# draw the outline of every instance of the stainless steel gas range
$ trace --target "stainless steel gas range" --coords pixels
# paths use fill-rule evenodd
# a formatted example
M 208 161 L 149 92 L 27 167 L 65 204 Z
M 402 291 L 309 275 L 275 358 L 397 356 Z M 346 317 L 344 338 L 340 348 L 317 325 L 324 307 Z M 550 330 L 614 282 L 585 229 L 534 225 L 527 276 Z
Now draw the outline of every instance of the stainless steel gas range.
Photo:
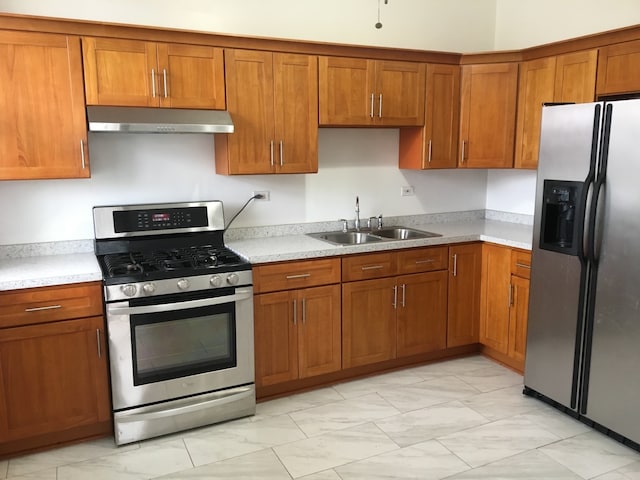
M 255 413 L 253 333 L 253 297 L 251 265 L 224 246 L 224 219 L 222 201 L 94 207 L 95 250 L 103 275 L 116 444 L 123 444 Z

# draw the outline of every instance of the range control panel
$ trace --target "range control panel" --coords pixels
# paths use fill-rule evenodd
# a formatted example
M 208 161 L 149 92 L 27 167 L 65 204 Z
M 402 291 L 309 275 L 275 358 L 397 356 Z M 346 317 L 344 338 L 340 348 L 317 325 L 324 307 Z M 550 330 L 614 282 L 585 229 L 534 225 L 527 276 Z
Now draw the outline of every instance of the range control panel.
M 200 227 L 204 227 L 208 226 L 207 210 L 206 207 L 189 207 L 185 208 L 148 209 L 140 210 L 113 211 L 114 229 L 116 233 L 135 232 Z

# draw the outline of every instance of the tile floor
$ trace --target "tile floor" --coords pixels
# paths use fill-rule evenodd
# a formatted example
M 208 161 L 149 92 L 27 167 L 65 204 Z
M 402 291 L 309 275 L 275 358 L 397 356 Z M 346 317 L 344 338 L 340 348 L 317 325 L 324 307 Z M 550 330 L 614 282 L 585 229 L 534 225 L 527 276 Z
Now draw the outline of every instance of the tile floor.
M 536 400 L 521 395 L 522 377 L 481 356 L 472 356 L 370 377 L 259 404 L 256 416 L 117 448 L 111 439 L 103 439 L 0 462 L 0 478 L 50 480 L 227 479 L 255 479 L 268 480 L 302 478 L 309 480 L 404 479 L 511 479 L 560 480 L 579 479 L 617 480 L 640 479 L 640 454 L 596 432 Z

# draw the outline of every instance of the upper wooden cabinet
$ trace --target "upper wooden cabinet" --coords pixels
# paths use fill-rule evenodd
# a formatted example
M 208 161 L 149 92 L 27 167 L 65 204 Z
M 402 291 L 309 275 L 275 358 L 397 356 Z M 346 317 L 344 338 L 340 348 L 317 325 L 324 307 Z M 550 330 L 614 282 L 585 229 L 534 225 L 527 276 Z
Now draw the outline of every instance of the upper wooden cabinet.
M 426 71 L 426 87 L 425 120 L 424 127 L 409 127 L 400 129 L 399 140 L 399 168 L 404 169 L 419 169 L 455 168 L 457 164 L 457 147 L 458 141 L 460 97 L 460 67 L 455 65 L 436 65 L 428 64 Z
M 71 36 L 35 33 L 0 31 L 0 130 L 0 180 L 23 179 L 83 178 L 90 177 L 87 143 L 86 116 L 83 90 L 80 39 Z
M 469 65 L 462 67 L 460 123 L 460 146 L 458 167 L 471 168 L 509 168 L 513 166 L 518 75 L 518 65 L 514 63 Z
M 590 50 L 557 56 L 555 80 L 554 102 L 562 102 L 585 103 L 594 101 L 595 97 L 596 72 L 598 57 L 598 50 Z
M 419 126 L 424 125 L 425 67 L 423 63 L 336 57 L 319 57 L 319 98 L 320 106 L 319 121 L 320 125 L 379 126 Z
M 318 124 L 317 57 L 313 56 L 242 50 L 226 50 L 226 73 L 227 107 L 234 121 L 235 129 L 233 134 L 218 134 L 215 140 L 216 173 L 224 174 L 317 173 L 318 147 Z
M 85 84 L 87 105 L 100 105 L 216 109 L 225 109 L 224 62 L 222 49 L 213 47 L 149 42 L 117 39 L 85 37 L 82 40 L 83 49 Z
M 630 93 L 640 92 L 640 40 L 634 41 L 616 44 L 603 47 L 599 51 L 596 92 L 597 95 L 606 95 Z

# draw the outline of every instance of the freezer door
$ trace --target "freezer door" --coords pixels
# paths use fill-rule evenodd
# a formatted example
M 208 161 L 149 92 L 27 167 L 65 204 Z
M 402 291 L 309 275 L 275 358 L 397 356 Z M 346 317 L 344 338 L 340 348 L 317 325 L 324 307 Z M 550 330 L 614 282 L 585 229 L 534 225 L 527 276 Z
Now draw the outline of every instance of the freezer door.
M 574 408 L 578 385 L 579 363 L 576 359 L 576 348 L 581 349 L 579 317 L 581 313 L 581 287 L 586 278 L 586 264 L 574 250 L 563 252 L 561 248 L 556 251 L 541 248 L 541 229 L 545 181 L 576 182 L 585 182 L 590 171 L 592 160 L 597 154 L 591 151 L 595 131 L 596 141 L 600 126 L 600 116 L 601 104 L 581 104 L 543 107 L 533 235 L 531 285 L 524 383 L 528 387 L 568 407 Z M 581 189 L 585 196 L 591 191 L 585 183 Z M 575 240 L 582 246 L 583 236 L 581 231 Z
M 605 185 L 598 202 L 598 225 L 596 229 L 597 279 L 594 309 L 593 339 L 590 371 L 587 387 L 588 394 L 586 416 L 614 431 L 640 444 L 640 416 L 637 412 L 638 399 L 640 399 L 640 150 L 640 100 L 612 102 L 612 115 L 609 153 L 607 163 Z

